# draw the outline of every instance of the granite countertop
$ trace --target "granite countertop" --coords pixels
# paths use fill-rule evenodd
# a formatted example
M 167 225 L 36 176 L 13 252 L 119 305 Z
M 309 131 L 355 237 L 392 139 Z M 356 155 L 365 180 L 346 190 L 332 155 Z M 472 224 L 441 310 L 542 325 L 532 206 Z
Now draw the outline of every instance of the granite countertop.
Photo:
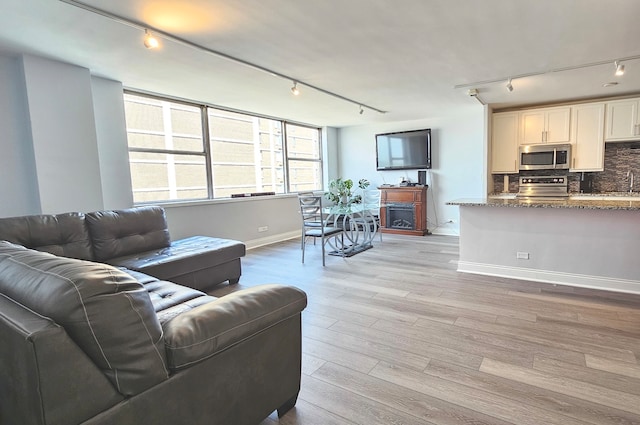
M 632 194 L 622 193 L 609 193 L 605 194 L 579 194 L 573 195 L 568 199 L 557 200 L 549 199 L 523 199 L 515 198 L 515 194 L 502 194 L 485 198 L 479 198 L 457 199 L 446 203 L 446 205 L 473 206 L 505 207 L 526 208 L 562 208 L 585 209 L 629 210 L 640 210 L 640 194 L 636 193 Z

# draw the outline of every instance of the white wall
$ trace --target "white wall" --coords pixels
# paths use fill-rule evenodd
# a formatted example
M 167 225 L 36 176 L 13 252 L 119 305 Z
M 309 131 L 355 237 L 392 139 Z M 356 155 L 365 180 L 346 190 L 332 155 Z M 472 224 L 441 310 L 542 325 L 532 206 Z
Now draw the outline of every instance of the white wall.
M 90 74 L 88 69 L 25 54 L 22 59 L 33 148 L 34 153 L 40 205 L 42 213 L 57 213 L 69 211 L 89 211 L 102 209 L 103 205 L 95 123 L 94 118 Z
M 337 177 L 350 178 L 355 181 L 364 178 L 369 179 L 374 187 L 384 183 L 396 184 L 400 178 L 404 177 L 417 182 L 417 170 L 387 171 L 376 171 L 375 134 L 387 132 L 431 128 L 432 134 L 432 168 L 428 173 L 427 181 L 429 188 L 427 196 L 428 202 L 427 214 L 429 230 L 437 234 L 459 234 L 459 216 L 458 207 L 444 205 L 447 201 L 464 197 L 485 197 L 487 192 L 486 181 L 487 147 L 485 109 L 482 105 L 473 105 L 459 110 L 454 116 L 429 118 L 420 120 L 349 127 L 339 129 L 339 163 L 337 174 L 329 177 L 333 179 Z M 444 223 L 451 218 L 455 223 Z
M 103 209 L 122 209 L 131 207 L 133 203 L 133 196 L 132 191 L 122 189 L 131 187 L 131 179 L 127 143 L 127 138 L 122 83 L 92 76 L 91 80 L 99 162 L 103 200 Z
M 32 147 L 24 80 L 20 57 L 0 56 L 0 168 L 1 172 L 0 185 L 0 216 L 4 217 L 11 216 L 38 214 L 40 211 L 34 155 Z

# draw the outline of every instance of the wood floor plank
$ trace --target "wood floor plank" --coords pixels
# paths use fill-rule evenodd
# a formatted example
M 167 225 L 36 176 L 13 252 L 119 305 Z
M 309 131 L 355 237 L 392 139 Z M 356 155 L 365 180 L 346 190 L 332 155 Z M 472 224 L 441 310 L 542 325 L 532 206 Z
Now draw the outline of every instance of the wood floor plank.
M 640 379 L 640 366 L 636 363 L 622 362 L 587 354 L 585 357 L 587 367 L 629 377 Z
M 489 392 L 502 398 L 511 400 L 518 405 L 526 404 L 564 416 L 596 425 L 631 425 L 635 423 L 636 416 L 627 412 L 600 405 L 519 382 L 440 361 L 432 361 L 424 372 L 427 374 L 483 391 Z
M 303 375 L 300 398 L 317 406 L 331 406 L 331 411 L 336 415 L 343 418 L 348 422 L 353 422 L 359 424 L 384 425 L 393 424 L 418 425 L 431 425 L 426 421 L 379 403 L 348 390 L 329 384 L 311 376 Z
M 600 356 L 613 358 L 621 361 L 632 362 L 636 361 L 635 355 L 631 350 L 627 350 L 603 346 L 596 343 L 589 343 L 578 341 L 573 341 L 564 335 L 551 335 L 543 333 L 533 332 L 527 329 L 512 327 L 500 324 L 489 324 L 460 317 L 454 325 L 458 326 L 505 335 L 531 342 L 552 347 L 592 354 Z
M 406 296 L 407 299 L 443 305 L 451 307 L 456 307 L 469 310 L 498 316 L 498 315 L 503 316 L 516 318 L 521 320 L 536 321 L 536 314 L 525 312 L 514 308 L 510 308 L 506 306 L 502 307 L 498 307 L 470 301 L 463 301 L 438 297 L 433 297 L 414 294 L 413 293 Z
M 509 423 L 498 419 L 418 392 L 404 386 L 392 383 L 342 367 L 328 363 L 313 374 L 314 377 L 336 386 L 352 391 L 364 397 L 412 415 L 429 423 L 440 425 L 463 425 L 467 424 L 484 425 L 508 425 Z
M 629 379 L 628 375 L 621 376 L 618 374 L 596 368 L 592 368 L 569 363 L 542 355 L 535 355 L 533 369 L 552 375 L 566 377 L 616 390 L 622 391 L 633 394 L 640 395 L 640 378 L 633 379 Z
M 482 361 L 480 371 L 545 389 L 629 412 L 640 415 L 640 396 L 606 388 L 601 386 L 575 380 L 570 378 L 554 376 L 530 369 L 512 365 L 487 358 Z
M 370 356 L 346 349 L 320 341 L 309 338 L 303 338 L 302 348 L 304 352 L 318 358 L 359 371 L 363 373 L 367 373 L 377 364 L 379 360 Z
M 546 410 L 520 403 L 516 412 L 514 412 L 514 404 L 509 400 L 499 396 L 462 385 L 455 382 L 422 373 L 412 371 L 380 362 L 369 374 L 373 376 L 395 384 L 409 387 L 419 392 L 499 419 L 519 425 L 576 425 L 584 423 L 565 416 L 560 416 Z
M 421 319 L 422 326 L 418 325 L 410 326 L 388 322 L 381 320 L 375 323 L 371 328 L 415 339 L 427 343 L 470 354 L 480 357 L 491 357 L 522 366 L 533 366 L 533 356 L 526 348 L 521 348 L 517 342 L 505 339 L 493 338 L 489 335 L 485 336 L 474 335 L 470 332 L 466 332 L 453 326 Z M 425 325 L 428 321 L 431 325 Z
M 315 339 L 345 349 L 358 353 L 366 354 L 375 357 L 376 359 L 393 363 L 409 368 L 420 371 L 426 367 L 430 360 L 428 357 L 399 349 L 398 347 L 379 343 L 361 337 L 338 332 L 327 329 L 314 328 L 309 325 L 305 325 L 303 332 L 304 338 Z
M 406 351 L 431 358 L 446 360 L 459 364 L 474 368 L 478 368 L 482 361 L 482 356 L 461 351 L 429 343 L 429 342 L 394 333 L 384 332 L 377 329 L 363 327 L 339 321 L 335 324 L 331 326 L 331 330 L 355 336 L 359 336 L 380 344 L 385 344 Z

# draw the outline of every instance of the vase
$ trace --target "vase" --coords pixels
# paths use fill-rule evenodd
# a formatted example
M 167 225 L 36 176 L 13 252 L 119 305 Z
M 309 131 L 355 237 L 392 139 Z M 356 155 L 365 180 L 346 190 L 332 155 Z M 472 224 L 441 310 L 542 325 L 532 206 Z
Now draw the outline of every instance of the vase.
M 346 206 L 348 203 L 349 199 L 348 195 L 342 195 L 340 198 L 340 204 Z

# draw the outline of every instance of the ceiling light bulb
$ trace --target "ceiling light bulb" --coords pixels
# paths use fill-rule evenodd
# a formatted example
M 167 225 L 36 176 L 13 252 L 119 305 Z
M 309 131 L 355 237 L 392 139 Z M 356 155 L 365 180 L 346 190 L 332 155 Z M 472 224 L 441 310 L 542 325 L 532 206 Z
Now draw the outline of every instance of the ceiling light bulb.
M 507 83 L 506 87 L 509 92 L 513 92 L 512 79 L 510 78 Z
M 297 87 L 297 82 L 294 81 L 294 84 L 292 88 L 291 86 L 291 92 L 296 96 L 300 94 L 300 90 Z
M 159 47 L 159 43 L 158 39 L 153 36 L 148 30 L 145 30 L 144 45 L 146 48 L 150 49 L 154 49 L 158 47 Z
M 617 76 L 621 76 L 624 74 L 625 70 L 625 66 L 617 61 L 614 63 L 616 68 L 615 75 Z

